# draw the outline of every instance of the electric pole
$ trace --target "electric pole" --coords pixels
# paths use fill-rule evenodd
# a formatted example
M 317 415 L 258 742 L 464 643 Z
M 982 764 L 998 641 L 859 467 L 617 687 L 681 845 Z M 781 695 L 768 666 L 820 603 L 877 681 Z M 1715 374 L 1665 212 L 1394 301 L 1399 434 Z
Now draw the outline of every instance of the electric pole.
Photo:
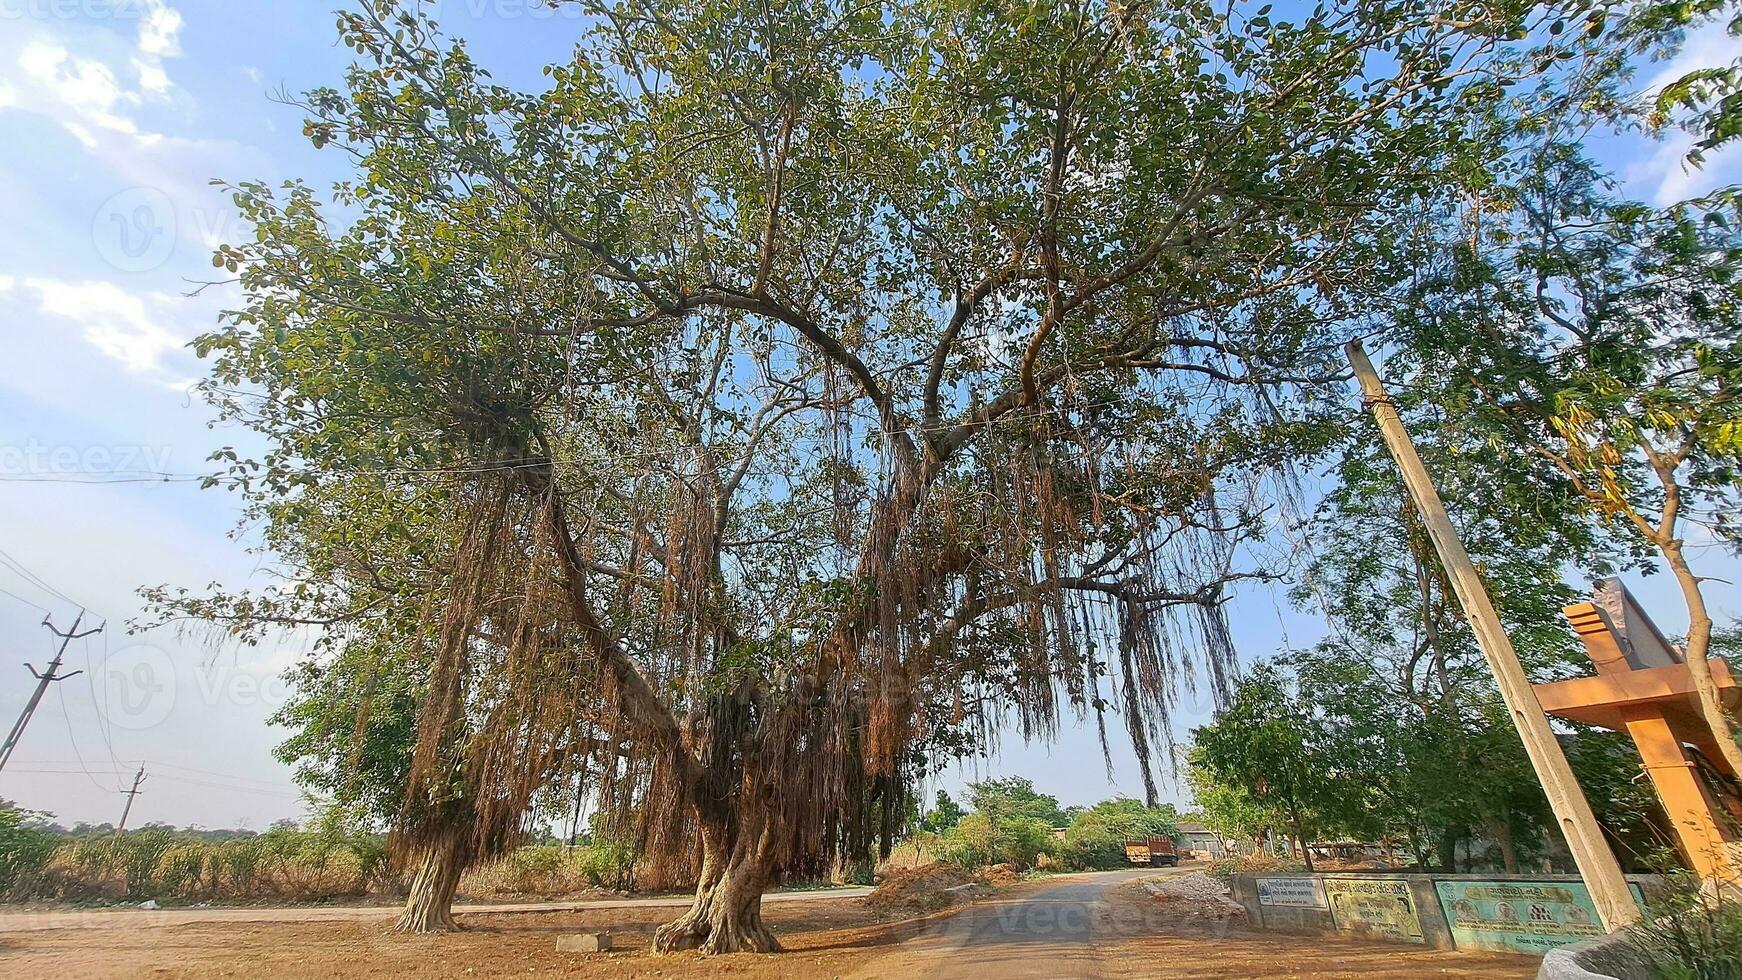
M 80 633 L 78 629 L 85 612 L 81 610 L 70 631 L 62 632 L 54 627 L 46 616 L 41 624 L 63 639 L 56 654 L 45 671 L 38 673 L 32 664 L 26 663 L 26 667 L 37 679 L 38 683 L 26 706 L 0 749 L 0 769 L 4 768 L 19 741 L 26 726 L 33 715 L 50 683 L 75 676 L 83 671 L 75 671 L 63 675 L 58 673 L 67 647 L 72 639 L 81 638 L 101 632 L 102 627 Z
M 135 798 L 141 791 L 139 787 L 144 777 L 144 763 L 142 762 L 134 778 L 130 789 L 120 792 L 128 798 L 123 813 L 116 829 L 116 835 L 119 836 L 123 833 Z
M 1619 866 L 1572 771 L 1487 592 L 1396 409 L 1358 339 L 1344 346 L 1365 401 L 1395 462 L 1496 681 L 1497 686 L 1604 927 L 1611 932 L 1638 921 L 1640 915 Z

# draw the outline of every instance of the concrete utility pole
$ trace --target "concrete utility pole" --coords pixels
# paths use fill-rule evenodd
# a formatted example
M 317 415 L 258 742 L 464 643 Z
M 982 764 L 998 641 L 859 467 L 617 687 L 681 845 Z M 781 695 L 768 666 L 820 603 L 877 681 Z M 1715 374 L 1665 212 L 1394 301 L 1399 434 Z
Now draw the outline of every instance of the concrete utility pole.
M 1640 920 L 1640 915 L 1616 860 L 1547 720 L 1484 586 L 1395 408 L 1358 339 L 1344 346 L 1362 390 L 1365 406 L 1371 409 L 1387 447 L 1400 468 L 1402 477 L 1494 676 L 1501 695 L 1605 928 L 1611 932 Z
M 117 837 L 123 833 L 135 798 L 142 791 L 138 788 L 144 777 L 144 763 L 142 762 L 133 780 L 131 788 L 122 792 L 128 799 L 116 831 Z
M 0 769 L 3 769 L 20 740 L 24 730 L 33 715 L 50 683 L 72 677 L 83 671 L 76 671 L 63 675 L 58 673 L 66 648 L 72 639 L 81 638 L 101 632 L 102 627 L 80 633 L 78 628 L 85 612 L 81 610 L 71 629 L 64 633 L 54 628 L 46 616 L 41 624 L 63 639 L 56 654 L 44 672 L 38 673 L 30 663 L 25 665 L 37 679 L 38 683 L 26 706 L 0 748 Z

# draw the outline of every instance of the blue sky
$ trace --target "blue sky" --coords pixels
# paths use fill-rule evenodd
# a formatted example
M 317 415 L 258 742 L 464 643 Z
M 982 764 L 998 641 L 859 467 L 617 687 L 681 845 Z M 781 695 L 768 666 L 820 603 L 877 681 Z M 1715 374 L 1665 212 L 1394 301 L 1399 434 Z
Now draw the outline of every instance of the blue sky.
M 236 532 L 238 500 L 185 482 L 120 482 L 149 471 L 198 472 L 214 448 L 249 444 L 246 433 L 211 426 L 211 413 L 186 390 L 203 368 L 185 347 L 233 297 L 218 288 L 187 295 L 209 272 L 213 247 L 243 233 L 226 198 L 209 180 L 306 178 L 318 187 L 343 176 L 341 156 L 314 151 L 300 135 L 301 116 L 271 96 L 339 82 L 349 52 L 336 44 L 329 3 L 277 0 L 0 0 L 0 347 L 0 722 L 11 723 L 30 691 L 25 661 L 41 667 L 52 653 L 45 611 L 64 629 L 82 602 L 107 624 L 103 634 L 69 645 L 67 668 L 87 671 L 51 689 L 0 782 L 0 796 L 74 820 L 114 820 L 133 766 L 145 760 L 149 774 L 131 820 L 258 828 L 304 810 L 288 773 L 269 753 L 282 734 L 265 723 L 285 694 L 276 676 L 304 652 L 304 639 L 239 649 L 197 628 L 126 634 L 140 585 L 264 584 L 268 572 Z M 578 28 L 574 13 L 547 11 L 534 0 L 440 0 L 440 18 L 504 84 L 539 86 L 541 65 L 566 55 Z M 1012 737 L 1000 758 L 940 781 L 952 790 L 976 775 L 1022 773 L 1070 803 L 1141 788 L 1123 733 L 1112 731 L 1116 779 L 1108 781 L 1091 725 L 1069 730 L 1052 746 L 1025 747 Z M 1682 167 L 1685 139 L 1656 142 L 1628 134 L 1595 140 L 1595 151 L 1637 197 L 1663 204 L 1742 177 L 1742 155 L 1720 153 L 1700 172 Z M 1316 640 L 1320 628 L 1272 591 L 1251 588 L 1232 608 L 1237 645 L 1248 659 Z M 1641 82 L 1731 58 L 1737 41 L 1714 29 L 1696 34 L 1675 64 L 1643 66 Z M 1665 579 L 1630 581 L 1668 632 L 1682 626 L 1679 602 Z M 1731 585 L 1712 586 L 1719 610 L 1742 608 Z M 1201 696 L 1182 706 L 1181 731 L 1208 711 Z

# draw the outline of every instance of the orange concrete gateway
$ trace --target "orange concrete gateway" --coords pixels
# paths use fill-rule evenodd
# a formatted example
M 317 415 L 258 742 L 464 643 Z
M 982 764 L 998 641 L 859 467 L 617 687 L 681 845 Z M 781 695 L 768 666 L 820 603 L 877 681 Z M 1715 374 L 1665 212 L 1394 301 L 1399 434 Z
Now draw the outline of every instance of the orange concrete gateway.
M 1716 749 L 1712 733 L 1699 714 L 1691 673 L 1679 650 L 1668 643 L 1618 579 L 1599 581 L 1594 601 L 1567 606 L 1564 611 L 1597 669 L 1597 675 L 1533 686 L 1541 707 L 1550 715 L 1627 733 L 1633 739 L 1654 787 L 1677 834 L 1679 848 L 1693 870 L 1713 886 L 1742 888 L 1742 839 L 1733 829 L 1742 823 L 1742 786 Z M 1723 660 L 1712 658 L 1709 665 L 1721 699 L 1731 709 L 1742 703 L 1742 691 Z

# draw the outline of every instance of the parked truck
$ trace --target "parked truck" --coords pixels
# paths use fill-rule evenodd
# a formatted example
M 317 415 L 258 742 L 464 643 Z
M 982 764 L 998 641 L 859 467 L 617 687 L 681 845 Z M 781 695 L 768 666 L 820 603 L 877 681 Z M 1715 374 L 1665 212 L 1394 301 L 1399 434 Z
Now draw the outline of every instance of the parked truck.
M 1178 866 L 1180 857 L 1173 841 L 1166 837 L 1151 837 L 1143 840 L 1126 840 L 1125 847 L 1128 863 L 1135 865 L 1158 866 Z

